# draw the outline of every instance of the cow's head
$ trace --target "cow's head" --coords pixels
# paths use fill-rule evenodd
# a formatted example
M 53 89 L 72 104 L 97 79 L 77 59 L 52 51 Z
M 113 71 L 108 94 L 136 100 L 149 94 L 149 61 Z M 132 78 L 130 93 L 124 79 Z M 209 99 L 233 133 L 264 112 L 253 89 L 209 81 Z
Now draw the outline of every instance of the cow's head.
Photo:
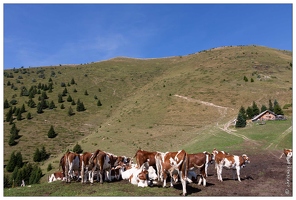
M 178 181 L 178 179 L 179 171 L 177 170 L 173 170 L 170 175 L 171 175 L 172 178 L 175 183 L 179 182 Z
M 148 186 L 148 182 L 147 178 L 148 172 L 146 169 L 142 169 L 142 170 L 137 176 L 138 187 L 146 187 Z
M 243 154 L 242 157 L 244 161 L 243 167 L 246 165 L 244 164 L 250 163 L 250 160 L 246 154 Z
M 214 154 L 212 153 L 210 153 L 206 151 L 202 152 L 207 156 L 207 162 L 211 164 L 213 163 L 215 159 L 214 158 Z
M 215 158 L 215 157 L 218 153 L 218 151 L 215 147 L 212 152 L 213 158 L 214 160 Z

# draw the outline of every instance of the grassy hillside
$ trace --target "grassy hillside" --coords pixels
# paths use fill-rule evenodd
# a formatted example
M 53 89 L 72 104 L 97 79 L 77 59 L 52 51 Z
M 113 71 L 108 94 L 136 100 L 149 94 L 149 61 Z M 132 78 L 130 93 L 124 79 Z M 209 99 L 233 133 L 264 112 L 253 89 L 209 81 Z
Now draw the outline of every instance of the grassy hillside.
M 280 126 L 268 123 L 264 126 L 248 125 L 245 129 L 237 130 L 230 126 L 231 131 L 224 126 L 235 119 L 241 106 L 247 107 L 252 105 L 254 100 L 260 109 L 263 104 L 268 106 L 268 100 L 277 100 L 282 107 L 287 104 L 292 104 L 292 52 L 284 51 L 258 46 L 232 46 L 212 49 L 188 55 L 159 59 L 147 59 L 117 58 L 102 62 L 74 65 L 47 66 L 35 68 L 23 68 L 16 70 L 4 70 L 4 74 L 11 74 L 13 78 L 4 77 L 4 100 L 16 100 L 18 109 L 25 103 L 26 113 L 22 113 L 23 120 L 14 120 L 21 136 L 16 146 L 8 146 L 11 126 L 8 122 L 4 122 L 4 164 L 7 164 L 12 152 L 22 149 L 23 160 L 33 162 L 33 154 L 37 148 L 44 146 L 51 155 L 47 161 L 41 164 L 44 174 L 49 163 L 53 165 L 55 172 L 58 168 L 58 160 L 67 149 L 72 149 L 76 143 L 80 144 L 84 151 L 94 151 L 99 148 L 119 155 L 133 156 L 139 147 L 147 150 L 170 151 L 175 151 L 183 148 L 190 152 L 210 150 L 213 148 L 226 147 L 234 150 L 240 148 L 241 144 L 247 146 L 254 141 L 260 144 L 260 148 L 270 148 L 279 149 L 283 147 L 292 146 L 292 130 L 281 136 L 277 135 L 292 127 L 292 107 L 283 110 L 288 119 Z M 37 108 L 29 108 L 26 103 L 30 99 L 26 96 L 20 96 L 22 86 L 28 90 L 33 86 L 48 84 L 51 78 L 53 85 L 53 92 L 46 91 L 48 102 L 54 101 L 56 108 L 52 109 L 45 109 L 43 114 L 37 114 Z M 76 103 L 78 99 L 84 104 L 86 110 L 82 112 L 76 112 L 76 106 L 66 101 L 70 94 Z M 51 124 L 58 135 L 50 140 L 47 135 Z M 58 96 L 66 88 L 68 92 L 63 98 L 64 103 L 58 103 Z M 269 132 L 278 126 L 279 130 L 272 133 L 272 138 L 260 134 Z M 69 106 L 73 107 L 74 115 L 68 116 Z M 36 94 L 33 99 L 37 105 L 40 94 Z M 33 119 L 27 120 L 26 116 L 29 111 Z M 102 102 L 102 106 L 97 106 L 98 99 Z M 4 109 L 4 119 L 9 109 Z M 248 77 L 248 82 L 244 81 L 244 76 Z M 75 84 L 71 84 L 71 79 L 75 79 Z M 246 135 L 251 140 L 247 140 L 242 135 Z M 61 104 L 65 105 L 65 109 L 61 109 Z M 66 87 L 60 85 L 65 82 Z

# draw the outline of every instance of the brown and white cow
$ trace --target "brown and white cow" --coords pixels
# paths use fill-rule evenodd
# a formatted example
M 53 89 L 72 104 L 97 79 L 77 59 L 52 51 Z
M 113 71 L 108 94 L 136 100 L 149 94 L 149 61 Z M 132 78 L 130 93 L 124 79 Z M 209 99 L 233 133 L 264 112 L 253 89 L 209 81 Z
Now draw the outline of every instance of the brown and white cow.
M 159 168 L 160 164 L 157 164 L 158 161 L 157 161 L 156 157 L 158 157 L 162 154 L 164 153 L 157 151 L 155 151 L 151 152 L 142 150 L 141 149 L 137 151 L 134 157 L 136 158 L 136 163 L 138 167 L 138 168 L 142 166 L 145 162 L 149 161 L 149 166 L 152 166 L 156 171 L 158 177 L 158 181 L 160 181 L 160 174 L 161 172 Z
M 250 161 L 247 155 L 245 154 L 241 155 L 243 156 L 231 155 L 225 155 L 224 158 L 217 163 L 217 174 L 218 180 L 222 182 L 223 181 L 222 176 L 222 169 L 224 168 L 229 169 L 233 169 L 233 179 L 235 179 L 235 169 L 239 181 L 241 182 L 240 175 L 240 169 L 244 167 L 246 163 L 250 163 Z
M 92 169 L 92 176 L 90 182 L 93 183 L 93 178 L 96 170 L 98 175 L 99 175 L 100 183 L 103 183 L 103 175 L 105 175 L 105 180 L 112 182 L 111 175 L 111 163 L 109 155 L 105 152 L 100 150 L 96 150 L 90 159 L 89 162 L 90 166 Z
M 127 180 L 131 183 L 138 186 L 139 187 L 143 187 L 152 186 L 154 182 L 153 181 L 157 179 L 157 177 L 155 169 L 151 166 L 150 167 L 148 162 L 147 160 L 139 169 L 135 164 L 131 164 L 131 165 L 125 168 L 127 169 L 123 172 L 122 173 L 122 178 L 123 180 Z M 151 180 L 149 179 L 152 179 L 152 181 Z
M 224 151 L 218 151 L 215 147 L 212 152 L 213 158 L 213 159 L 215 162 L 215 169 L 217 169 L 217 164 L 221 162 L 221 160 L 226 156 L 224 155 L 228 155 L 230 154 Z
M 66 153 L 65 153 L 63 157 L 60 159 L 60 163 L 59 167 L 63 166 L 62 167 L 62 169 L 65 176 L 66 182 L 71 182 L 71 180 L 75 177 L 79 176 L 80 170 L 80 156 L 76 153 L 70 151 Z
M 173 182 L 174 173 L 176 173 L 180 178 L 182 186 L 183 192 L 183 196 L 185 196 L 187 192 L 186 189 L 186 184 L 188 169 L 188 156 L 185 150 L 180 150 L 177 152 L 169 152 L 157 154 L 156 158 L 157 160 L 157 164 L 160 165 L 158 168 L 160 176 L 163 182 L 163 187 L 166 187 L 166 183 L 167 175 L 168 173 L 171 177 L 171 187 L 173 186 L 172 182 Z M 175 181 L 176 183 L 176 178 Z
M 207 169 L 210 162 L 211 163 L 213 159 L 213 155 L 207 152 L 201 152 L 203 153 L 188 154 L 188 168 L 189 172 L 193 171 L 195 172 L 199 169 L 201 177 L 198 183 L 198 185 L 201 185 L 202 180 L 203 182 L 203 186 L 207 186 L 206 185 Z M 188 179 L 187 180 L 187 181 L 192 182 L 192 180 Z M 194 176 L 193 174 L 190 175 Z
M 157 153 L 156 151 L 154 152 L 145 151 L 140 149 L 140 150 L 137 151 L 134 157 L 135 159 L 136 157 L 136 163 L 139 169 L 145 162 L 147 162 L 149 159 L 149 166 L 155 166 L 156 164 L 155 160 L 155 156 Z
M 121 178 L 121 174 L 125 167 L 131 164 L 131 158 L 124 156 L 118 156 L 108 152 L 104 152 L 109 156 L 110 160 L 111 168 L 111 180 L 120 180 Z
M 48 183 L 49 183 L 59 180 L 64 181 L 65 179 L 65 177 L 63 171 L 58 171 L 56 172 L 55 172 L 49 176 L 48 177 Z
M 89 181 L 90 179 L 93 175 L 92 176 L 91 164 L 90 166 L 89 161 L 91 157 L 94 154 L 89 152 L 85 152 L 82 154 L 80 154 L 80 158 L 81 174 L 81 183 L 86 183 L 88 179 Z
M 292 149 L 286 149 L 286 147 L 283 151 L 283 153 L 281 155 L 279 159 L 281 159 L 284 154 L 286 158 L 286 160 L 288 165 L 291 164 L 292 156 Z

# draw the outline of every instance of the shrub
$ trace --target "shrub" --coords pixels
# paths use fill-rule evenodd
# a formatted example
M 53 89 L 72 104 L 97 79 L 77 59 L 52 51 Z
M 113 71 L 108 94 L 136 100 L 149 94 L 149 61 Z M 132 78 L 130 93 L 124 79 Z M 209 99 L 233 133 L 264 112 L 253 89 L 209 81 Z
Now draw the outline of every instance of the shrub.
M 57 136 L 57 135 L 54 130 L 53 126 L 51 124 L 50 130 L 48 132 L 48 138 L 53 138 Z

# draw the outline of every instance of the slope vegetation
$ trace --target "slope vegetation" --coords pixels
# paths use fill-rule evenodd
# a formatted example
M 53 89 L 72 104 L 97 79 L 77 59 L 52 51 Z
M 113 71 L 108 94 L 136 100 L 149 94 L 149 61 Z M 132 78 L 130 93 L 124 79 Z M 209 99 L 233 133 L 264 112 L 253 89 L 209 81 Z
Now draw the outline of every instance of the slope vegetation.
M 229 148 L 236 149 L 238 144 L 248 145 L 257 143 L 263 148 L 267 148 L 269 141 L 261 142 L 247 134 L 242 135 L 230 125 L 236 117 L 241 106 L 246 108 L 256 102 L 259 108 L 263 105 L 268 106 L 268 100 L 277 100 L 282 107 L 287 104 L 292 104 L 292 52 L 285 51 L 252 45 L 254 46 L 236 46 L 217 48 L 183 56 L 155 59 L 137 59 L 120 57 L 106 61 L 76 65 L 47 66 L 35 68 L 23 68 L 11 70 L 4 70 L 4 74 L 13 76 L 4 76 L 4 100 L 16 100 L 18 104 L 10 106 L 19 108 L 24 104 L 26 108 L 26 112 L 22 114 L 23 120 L 14 120 L 21 136 L 15 146 L 8 146 L 11 126 L 8 122 L 4 122 L 4 165 L 8 162 L 11 152 L 22 150 L 23 160 L 32 162 L 35 150 L 44 146 L 50 155 L 49 159 L 41 165 L 45 169 L 50 162 L 54 166 L 53 171 L 57 170 L 59 158 L 68 149 L 73 149 L 74 145 L 78 143 L 84 151 L 94 151 L 98 148 L 119 155 L 133 156 L 138 148 L 149 150 L 168 151 L 175 151 L 183 148 L 191 152 L 202 151 L 211 151 L 213 147 Z M 48 102 L 54 101 L 56 108 L 52 109 L 44 109 L 43 114 L 38 114 L 36 108 L 30 108 L 26 105 L 29 100 L 28 96 L 20 96 L 21 88 L 24 87 L 28 90 L 33 86 L 49 84 L 51 78 L 53 85 L 52 92 L 46 91 Z M 276 149 L 280 149 L 284 146 L 292 145 L 292 137 L 284 135 L 280 136 L 283 141 L 272 146 Z M 292 129 L 290 130 L 292 114 L 292 108 L 283 110 L 290 121 L 278 131 L 283 132 L 287 129 L 291 136 Z M 76 106 L 67 101 L 69 94 L 76 103 L 78 99 L 84 104 L 86 111 L 76 112 Z M 52 124 L 57 134 L 56 138 L 48 138 L 47 134 Z M 58 103 L 58 95 L 63 93 L 66 87 L 67 91 L 62 103 Z M 67 116 L 70 105 L 75 115 Z M 33 99 L 37 105 L 40 94 L 36 94 Z M 32 119 L 25 119 L 28 112 L 32 114 Z M 245 129 L 254 131 L 254 124 Z M 3 113 L 4 118 L 9 109 L 5 108 Z M 103 106 L 96 105 L 99 99 Z M 61 110 L 61 104 L 66 108 Z M 75 83 L 70 83 L 73 78 Z

